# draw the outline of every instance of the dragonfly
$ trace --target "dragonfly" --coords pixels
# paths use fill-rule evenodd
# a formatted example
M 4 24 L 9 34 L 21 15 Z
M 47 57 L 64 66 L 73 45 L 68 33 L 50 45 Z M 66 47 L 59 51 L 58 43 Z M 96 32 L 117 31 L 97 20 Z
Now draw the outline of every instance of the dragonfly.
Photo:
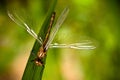
M 10 13 L 12 12 L 8 11 L 8 15 L 12 21 L 13 21 L 20 26 L 24 26 L 22 27 L 33 37 L 42 45 L 39 49 L 37 53 L 37 57 L 33 60 L 37 66 L 41 66 L 44 65 L 43 60 L 43 59 L 46 55 L 47 50 L 50 48 L 65 48 L 80 49 L 93 49 L 97 48 L 93 45 L 92 46 L 92 42 L 90 41 L 78 43 L 68 44 L 61 44 L 55 43 L 51 44 L 53 40 L 61 25 L 62 25 L 66 18 L 69 12 L 69 8 L 65 8 L 60 15 L 55 24 L 53 28 L 52 28 L 55 18 L 55 12 L 52 13 L 48 28 L 44 41 L 43 41 L 41 37 L 38 37 L 36 33 L 35 34 L 34 30 L 29 27 L 28 24 L 27 24 L 17 15 L 19 14 L 14 13 Z

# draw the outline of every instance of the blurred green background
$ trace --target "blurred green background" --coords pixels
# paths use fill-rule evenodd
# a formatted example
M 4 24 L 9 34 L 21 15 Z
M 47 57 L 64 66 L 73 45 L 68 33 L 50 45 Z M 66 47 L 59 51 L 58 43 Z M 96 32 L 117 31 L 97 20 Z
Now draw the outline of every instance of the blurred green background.
M 64 23 L 60 29 L 53 42 L 66 43 L 70 43 L 81 42 L 85 40 L 89 40 L 92 41 L 94 46 L 96 46 L 96 49 L 92 50 L 86 50 L 64 49 L 49 49 L 45 68 L 43 75 L 43 80 L 120 80 L 120 53 L 119 49 L 120 49 L 119 43 L 120 37 L 119 38 L 120 30 L 120 8 L 119 1 L 117 0 L 58 0 L 57 3 L 55 10 L 56 12 L 56 17 L 58 17 L 64 8 L 67 6 L 69 7 L 70 11 Z M 21 16 L 25 19 L 27 24 L 34 29 L 37 34 L 44 20 L 50 5 L 51 1 L 52 0 L 0 0 L 0 80 L 21 80 L 22 75 L 26 65 L 29 55 L 34 43 L 35 39 L 32 38 L 27 32 L 12 21 L 10 19 L 7 15 L 7 10 L 10 10 L 15 9 L 20 12 L 19 16 Z

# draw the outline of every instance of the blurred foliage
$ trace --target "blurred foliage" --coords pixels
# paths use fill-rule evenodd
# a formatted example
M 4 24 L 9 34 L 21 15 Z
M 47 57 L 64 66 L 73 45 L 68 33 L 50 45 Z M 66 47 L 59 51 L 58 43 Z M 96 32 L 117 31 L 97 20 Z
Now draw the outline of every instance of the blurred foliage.
M 69 14 L 66 20 L 60 29 L 57 35 L 54 40 L 54 42 L 65 43 L 71 43 L 80 42 L 83 40 L 90 40 L 94 42 L 97 49 L 93 50 L 84 50 L 64 49 L 49 49 L 48 52 L 47 60 L 44 73 L 43 76 L 43 80 L 97 80 L 120 80 L 120 50 L 119 52 L 120 47 L 119 43 L 120 37 L 119 38 L 120 30 L 120 16 L 120 12 L 119 7 L 120 9 L 119 1 L 117 0 L 68 0 L 70 1 L 62 0 L 58 0 L 57 5 L 55 10 L 56 12 L 56 18 L 60 15 L 61 11 L 67 6 L 69 6 L 70 10 Z M 20 16 L 30 16 L 31 20 L 27 23 L 38 33 L 40 27 L 43 22 L 45 17 L 51 1 L 49 0 L 16 0 L 0 0 L 0 80 L 20 80 L 14 76 L 11 70 L 11 66 L 13 61 L 17 59 L 20 55 L 29 54 L 34 42 L 32 37 L 29 35 L 21 28 L 9 19 L 7 15 L 7 9 L 19 9 L 21 12 L 24 8 L 25 14 L 21 14 Z M 22 62 L 18 64 L 22 64 Z M 17 64 L 16 67 L 18 67 Z M 27 57 L 26 60 L 27 62 Z M 21 68 L 20 66 L 19 69 Z

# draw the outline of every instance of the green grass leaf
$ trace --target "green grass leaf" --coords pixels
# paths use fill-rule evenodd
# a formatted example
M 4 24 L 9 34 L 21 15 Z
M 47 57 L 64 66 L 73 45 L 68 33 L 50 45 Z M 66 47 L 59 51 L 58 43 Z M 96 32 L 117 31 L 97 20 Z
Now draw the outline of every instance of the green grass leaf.
M 23 75 L 22 80 L 42 80 L 42 75 L 44 70 L 44 66 L 38 66 L 33 62 L 35 61 L 31 61 L 35 59 L 38 51 L 41 45 L 39 44 L 37 40 L 36 41 L 34 45 L 29 58 L 27 64 Z M 51 4 L 48 11 L 46 18 L 39 32 L 38 36 L 40 36 L 44 41 L 45 37 L 46 33 L 47 33 L 48 27 L 50 21 L 51 15 L 54 10 L 57 0 L 52 0 L 51 3 Z M 45 63 L 46 58 L 45 56 L 44 63 Z

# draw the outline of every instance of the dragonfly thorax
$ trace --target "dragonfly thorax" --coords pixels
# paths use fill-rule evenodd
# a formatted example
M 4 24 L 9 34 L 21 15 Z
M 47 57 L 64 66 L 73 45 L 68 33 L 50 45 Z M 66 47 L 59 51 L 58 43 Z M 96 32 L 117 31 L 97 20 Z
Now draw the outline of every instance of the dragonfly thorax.
M 37 54 L 37 57 L 34 61 L 37 66 L 42 66 L 43 64 L 43 59 L 46 55 L 46 51 L 43 47 L 42 45 L 40 48 L 40 49 Z
M 46 54 L 46 49 L 43 48 L 43 46 L 41 46 L 37 54 L 37 57 L 40 59 L 44 58 Z

